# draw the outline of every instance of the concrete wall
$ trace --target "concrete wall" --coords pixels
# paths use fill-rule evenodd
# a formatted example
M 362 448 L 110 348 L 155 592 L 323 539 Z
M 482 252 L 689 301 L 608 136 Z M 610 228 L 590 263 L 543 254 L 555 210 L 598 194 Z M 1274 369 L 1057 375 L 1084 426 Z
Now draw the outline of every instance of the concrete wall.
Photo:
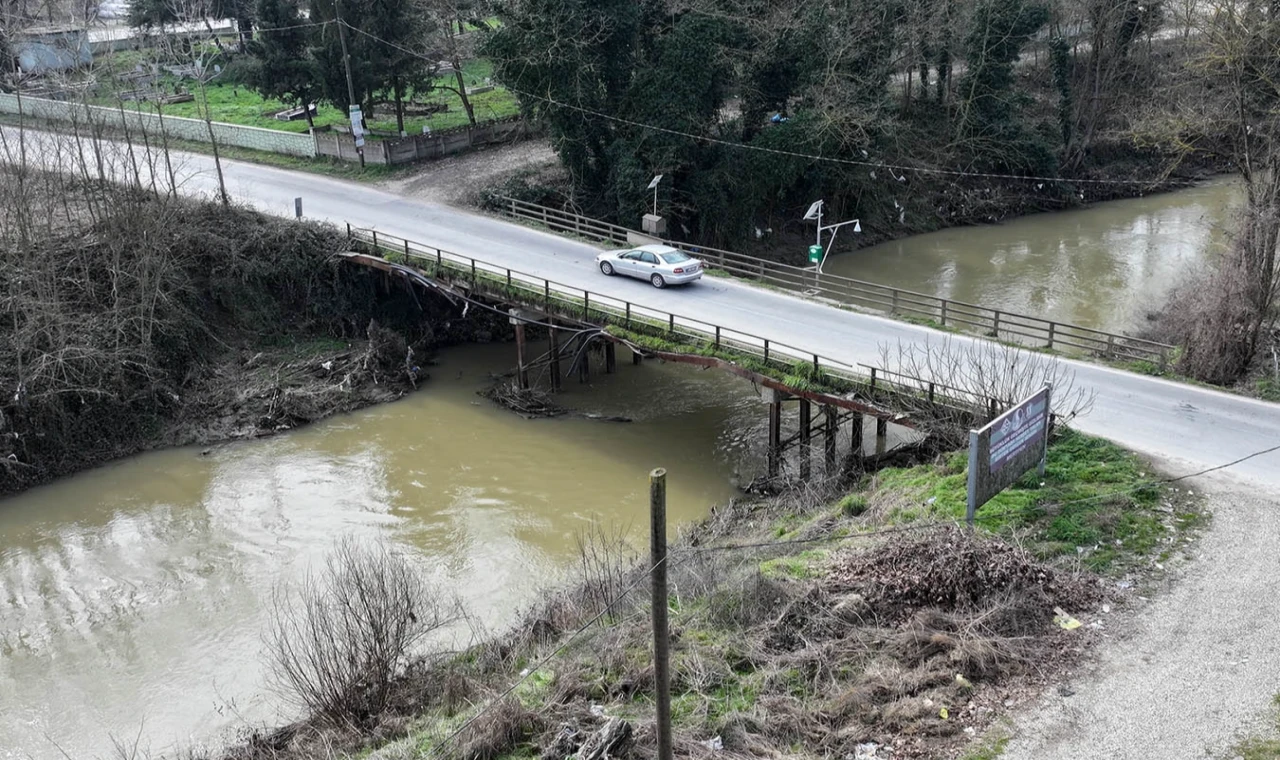
M 474 127 L 463 127 L 437 132 L 429 136 L 419 135 L 368 142 L 365 147 L 365 163 L 399 164 L 432 159 L 464 152 L 473 148 L 515 139 L 524 128 L 523 121 L 518 117 L 484 123 Z M 353 161 L 358 160 L 351 136 L 345 133 L 327 132 L 317 134 L 315 140 L 317 154 Z
M 26 97 L 21 99 L 21 113 L 36 118 L 59 123 L 101 124 L 109 129 L 123 129 L 155 135 L 161 134 L 161 118 L 155 114 L 95 106 Z M 266 129 L 213 122 L 213 131 L 218 144 L 313 158 L 316 154 L 316 144 L 311 135 L 276 131 Z M 209 143 L 208 127 L 202 120 L 165 116 L 163 120 L 164 131 L 172 138 Z M 0 113 L 19 114 L 19 98 L 16 94 L 0 93 Z

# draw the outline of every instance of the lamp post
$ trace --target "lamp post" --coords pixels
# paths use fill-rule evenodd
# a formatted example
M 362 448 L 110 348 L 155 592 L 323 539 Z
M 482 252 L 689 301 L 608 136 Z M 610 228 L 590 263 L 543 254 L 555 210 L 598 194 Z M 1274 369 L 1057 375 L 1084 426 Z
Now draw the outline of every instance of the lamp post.
M 850 224 L 854 225 L 854 233 L 861 233 L 860 219 L 854 219 L 824 226 L 822 222 L 824 201 L 820 199 L 811 204 L 803 218 L 807 220 L 816 220 L 817 224 L 815 243 L 809 250 L 809 259 L 815 266 L 816 272 L 820 275 L 822 266 L 840 228 Z M 826 247 L 822 246 L 822 234 L 829 230 L 831 234 Z

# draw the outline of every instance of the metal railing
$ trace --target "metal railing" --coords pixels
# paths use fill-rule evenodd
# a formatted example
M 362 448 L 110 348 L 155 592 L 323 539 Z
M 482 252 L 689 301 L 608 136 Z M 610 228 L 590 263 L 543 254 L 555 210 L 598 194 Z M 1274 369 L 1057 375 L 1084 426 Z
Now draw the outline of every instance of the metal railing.
M 616 325 L 640 334 L 668 338 L 672 343 L 721 355 L 734 355 L 762 362 L 765 368 L 792 374 L 803 381 L 820 383 L 874 403 L 887 403 L 905 396 L 923 402 L 936 411 L 959 412 L 980 419 L 990 418 L 1012 405 L 1010 400 L 997 398 L 871 366 L 838 360 L 792 345 L 570 285 L 370 229 L 357 228 L 347 225 L 348 236 L 390 261 L 401 260 L 446 283 L 464 282 L 476 291 L 590 323 Z M 886 406 L 886 418 L 894 415 Z
M 1154 363 L 1163 372 L 1174 349 L 1172 345 L 925 294 L 832 274 L 818 274 L 814 269 L 795 266 L 725 250 L 673 241 L 662 242 L 703 259 L 708 265 L 732 275 L 761 282 L 842 305 L 868 309 L 942 328 L 951 328 L 1032 347 L 1083 352 L 1111 359 Z M 634 236 L 651 237 L 616 225 L 502 196 L 500 210 L 511 217 L 533 221 L 552 229 L 604 242 L 627 245 Z

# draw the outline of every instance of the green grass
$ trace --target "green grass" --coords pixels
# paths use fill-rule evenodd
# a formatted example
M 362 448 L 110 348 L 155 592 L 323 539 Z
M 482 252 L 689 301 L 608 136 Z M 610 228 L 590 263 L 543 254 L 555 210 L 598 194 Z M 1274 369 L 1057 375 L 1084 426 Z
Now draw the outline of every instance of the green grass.
M 1095 570 L 1106 571 L 1122 558 L 1131 556 L 1161 558 L 1167 546 L 1168 518 L 1183 528 L 1195 527 L 1202 517 L 1192 509 L 1172 504 L 1148 467 L 1136 456 L 1104 440 L 1067 430 L 1049 447 L 1046 472 L 1042 479 L 1033 471 L 979 509 L 978 520 L 982 526 L 996 532 L 1029 532 L 1035 551 L 1044 557 L 1080 553 L 1085 564 Z M 923 519 L 963 519 L 966 511 L 967 452 L 957 452 L 940 464 L 883 470 L 874 477 L 877 489 L 907 495 L 887 516 L 893 522 L 907 523 Z M 1172 508 L 1174 513 L 1161 512 L 1161 508 Z
M 1233 747 L 1233 757 L 1237 757 L 1243 760 L 1280 760 L 1280 709 L 1273 709 L 1270 718 L 1267 736 L 1255 736 L 1244 739 Z M 1272 698 L 1273 708 L 1280 708 L 1280 693 L 1278 693 Z
M 1256 381 L 1254 389 L 1257 396 L 1263 400 L 1273 402 L 1280 402 L 1280 382 L 1269 378 L 1265 378 Z
M 306 120 L 280 121 L 274 118 L 275 113 L 297 105 L 263 97 L 252 89 L 238 84 L 215 82 L 205 88 L 212 120 L 285 132 L 305 133 L 309 130 Z M 437 89 L 420 97 L 418 101 L 443 103 L 448 106 L 448 111 L 427 116 L 405 117 L 405 131 L 410 134 L 419 134 L 425 124 L 435 131 L 468 125 L 468 118 L 459 96 L 452 91 Z M 490 91 L 469 96 L 477 119 L 482 122 L 516 115 L 520 112 L 516 98 L 500 86 Z M 170 92 L 176 82 L 195 95 L 197 100 L 165 106 L 162 111 L 167 117 L 204 118 L 200 92 L 192 81 L 166 77 L 163 83 Z M 481 85 L 492 72 L 492 65 L 487 59 L 476 59 L 463 63 L 463 76 L 469 89 Z M 317 127 L 348 124 L 349 118 L 345 110 L 324 102 L 318 106 L 314 122 Z M 368 124 L 372 130 L 394 133 L 396 129 L 394 106 L 387 104 L 380 107 Z M 150 61 L 149 52 L 123 51 L 109 64 L 117 71 L 132 70 L 136 64 Z M 154 112 L 155 104 L 133 101 L 124 103 L 123 107 Z M 437 85 L 456 86 L 456 76 L 451 73 L 436 77 Z M 118 106 L 113 93 L 108 92 L 95 101 L 97 105 Z
M 818 566 L 827 556 L 827 552 L 820 550 L 809 550 L 796 555 L 767 560 L 760 564 L 760 571 L 767 578 L 785 578 L 802 580 L 816 577 L 820 574 Z
M 995 760 L 1002 755 L 1012 737 L 1005 726 L 999 726 L 994 728 L 973 747 L 969 749 L 961 756 L 961 760 Z

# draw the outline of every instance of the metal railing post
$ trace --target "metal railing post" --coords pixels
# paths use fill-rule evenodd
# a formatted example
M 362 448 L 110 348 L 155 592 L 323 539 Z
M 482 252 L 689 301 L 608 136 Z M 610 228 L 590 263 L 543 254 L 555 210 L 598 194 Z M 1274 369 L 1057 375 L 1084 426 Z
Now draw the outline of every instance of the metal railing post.
M 947 323 L 948 300 L 944 299 L 941 301 L 940 320 L 940 324 L 945 327 Z
M 764 339 L 763 351 L 764 350 L 763 357 L 766 364 L 769 360 L 769 339 Z
M 376 229 L 371 231 L 372 233 L 372 243 L 375 251 L 379 248 Z
M 714 346 L 717 351 L 720 349 L 721 343 L 721 327 L 717 325 L 715 328 L 715 339 Z
M 629 328 L 631 321 L 631 302 L 625 302 L 625 326 Z
M 1052 349 L 1054 344 L 1055 336 L 1056 323 L 1052 322 L 1049 322 L 1048 333 L 1048 337 L 1047 348 Z

